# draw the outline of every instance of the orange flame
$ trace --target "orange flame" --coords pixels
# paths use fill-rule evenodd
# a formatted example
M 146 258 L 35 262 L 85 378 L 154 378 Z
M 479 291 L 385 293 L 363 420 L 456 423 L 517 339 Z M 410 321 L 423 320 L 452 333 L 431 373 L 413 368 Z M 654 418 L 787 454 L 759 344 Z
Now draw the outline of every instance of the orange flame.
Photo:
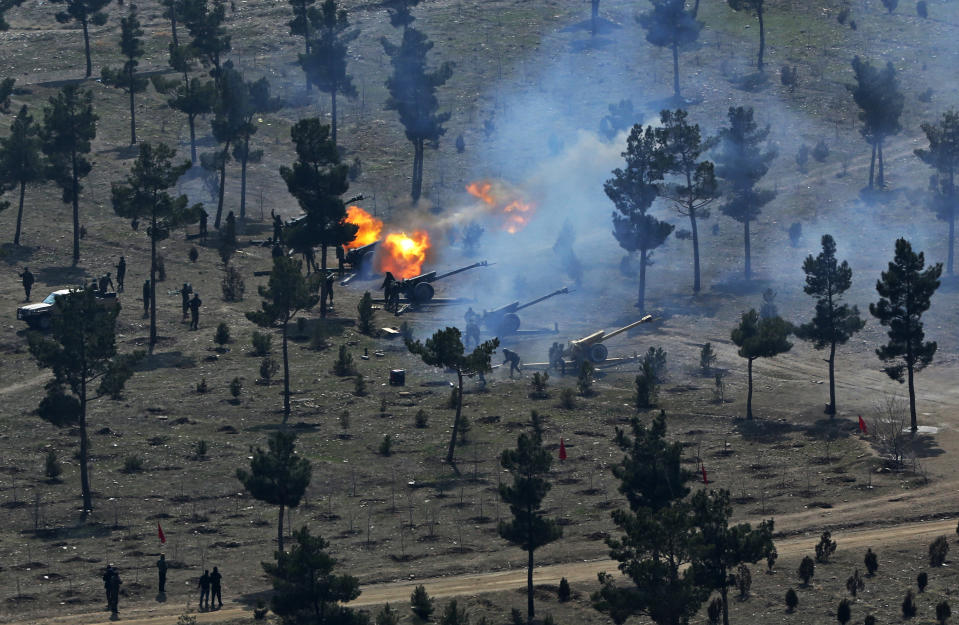
M 466 191 L 486 204 L 488 208 L 486 212 L 495 219 L 499 220 L 501 229 L 510 234 L 515 234 L 529 223 L 535 208 L 534 204 L 515 198 L 518 194 L 503 183 L 487 181 L 483 180 L 472 182 L 466 186 Z
M 346 249 L 362 247 L 378 240 L 383 228 L 383 221 L 371 215 L 359 206 L 352 205 L 347 208 L 347 216 L 345 221 L 359 227 L 356 237 L 353 241 L 345 245 Z
M 404 232 L 398 233 L 388 233 L 380 247 L 380 252 L 378 256 L 378 267 L 381 272 L 389 271 L 398 279 L 410 278 L 421 274 L 427 253 L 431 245 L 428 233 L 422 230 L 416 230 L 410 235 Z

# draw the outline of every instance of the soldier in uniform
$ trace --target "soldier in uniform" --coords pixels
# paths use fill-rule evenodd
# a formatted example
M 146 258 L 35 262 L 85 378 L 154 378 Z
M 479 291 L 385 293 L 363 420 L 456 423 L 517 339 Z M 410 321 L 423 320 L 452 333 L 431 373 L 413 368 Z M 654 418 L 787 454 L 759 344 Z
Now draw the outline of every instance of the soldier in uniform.
M 107 565 L 107 567 L 102 576 L 107 604 L 107 609 L 111 611 L 112 607 L 110 588 L 110 580 L 114 573 L 114 568 L 112 563 Z
M 222 576 L 218 571 L 218 569 L 215 565 L 212 572 L 210 575 L 210 582 L 211 590 L 209 602 L 212 609 L 213 607 L 213 602 L 217 600 L 218 604 L 217 609 L 222 608 L 221 585 Z
M 190 328 L 192 330 L 198 330 L 199 309 L 202 302 L 199 297 L 197 292 L 193 292 L 193 297 L 189 302 L 189 306 L 191 315 Z
M 325 294 L 328 300 L 330 309 L 333 307 L 333 288 L 335 280 L 335 274 L 329 271 L 325 279 Z
M 480 344 L 480 328 L 479 323 L 480 317 L 470 306 L 464 317 L 466 322 L 465 341 L 464 339 L 465 345 L 468 349 L 472 345 L 474 348 Z
M 117 569 L 113 568 L 107 582 L 107 591 L 110 608 L 111 611 L 114 615 L 118 613 L 118 608 L 119 590 L 122 583 Z
M 383 283 L 381 287 L 384 291 L 384 309 L 391 312 L 396 312 L 399 302 L 399 292 L 396 283 L 396 281 L 391 272 L 387 271 Z
M 271 208 L 271 216 L 273 220 L 273 244 L 282 244 L 282 221 L 279 215 L 275 214 L 275 213 Z
M 18 275 L 22 278 L 22 283 L 25 293 L 25 301 L 29 301 L 32 287 L 35 281 L 34 275 L 30 272 L 28 267 L 24 267 L 24 271 Z
M 188 283 L 184 283 L 180 291 L 181 299 L 182 320 L 186 322 L 190 306 L 190 295 L 192 292 L 192 286 Z
M 149 314 L 151 295 L 151 288 L 150 281 L 148 278 L 144 283 L 142 289 L 142 295 L 144 310 L 144 318 Z
M 164 554 L 161 554 L 159 559 L 156 564 L 158 571 L 158 593 L 162 594 L 165 593 L 165 585 L 168 566 Z
M 209 608 L 210 602 L 210 573 L 206 569 L 199 579 L 198 583 L 198 587 L 200 591 L 199 604 L 199 609 Z
M 201 241 L 205 242 L 207 238 L 207 234 L 208 216 L 205 210 L 202 210 L 200 215 L 199 232 L 199 237 Z
M 108 292 L 108 286 L 110 291 L 115 289 L 113 282 L 111 278 L 111 274 L 112 273 L 108 272 L 99 278 L 98 286 L 100 293 L 105 294 Z
M 513 378 L 514 371 L 522 372 L 521 365 L 521 360 L 519 355 L 511 350 L 504 348 L 503 351 L 504 359 L 503 364 L 509 363 L 510 367 L 510 378 Z
M 126 268 L 126 263 L 125 259 L 122 255 L 116 267 L 117 277 L 117 292 L 123 292 L 124 288 L 124 284 Z

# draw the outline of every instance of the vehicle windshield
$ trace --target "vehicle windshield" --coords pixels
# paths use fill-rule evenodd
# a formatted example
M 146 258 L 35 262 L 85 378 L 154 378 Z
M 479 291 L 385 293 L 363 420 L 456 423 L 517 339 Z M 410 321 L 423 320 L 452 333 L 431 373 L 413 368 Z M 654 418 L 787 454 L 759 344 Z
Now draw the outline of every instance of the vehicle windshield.
M 56 295 L 55 293 L 52 293 L 46 297 L 42 302 L 42 303 L 52 305 L 54 304 Z

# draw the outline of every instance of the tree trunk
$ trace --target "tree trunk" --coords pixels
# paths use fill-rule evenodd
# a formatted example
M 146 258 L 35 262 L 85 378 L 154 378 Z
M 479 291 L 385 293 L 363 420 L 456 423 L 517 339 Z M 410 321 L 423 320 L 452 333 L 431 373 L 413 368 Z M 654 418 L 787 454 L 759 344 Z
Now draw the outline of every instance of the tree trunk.
M 532 625 L 535 617 L 534 600 L 533 572 L 534 562 L 534 553 L 531 548 L 528 553 L 527 589 L 528 617 L 528 623 Z
M 949 228 L 948 235 L 947 273 L 947 275 L 952 276 L 953 274 L 954 256 L 955 220 L 955 208 L 951 208 L 948 221 Z M 19 234 L 19 216 L 17 233 Z M 22 193 L 21 195 L 21 208 L 22 206 Z
M 699 293 L 701 288 L 700 252 L 699 248 L 698 229 L 698 225 L 695 212 L 695 209 L 689 209 L 689 215 L 691 226 L 692 238 L 694 257 L 694 293 Z
M 241 221 L 245 220 L 246 204 L 246 193 L 247 173 L 247 169 L 249 153 L 249 142 L 247 139 L 245 148 L 242 153 L 243 157 L 241 160 L 241 191 L 239 216 Z
M 72 155 L 72 188 L 73 230 L 73 267 L 79 263 L 80 253 L 80 235 L 79 212 L 79 187 L 77 157 L 75 150 Z
M 177 27 L 177 21 L 175 5 L 176 0 L 171 1 L 169 6 L 170 14 L 171 29 L 172 41 L 174 47 L 179 47 Z
M 753 418 L 752 409 L 753 381 L 752 374 L 753 358 L 748 358 L 748 383 L 747 406 L 747 419 L 751 420 Z
M 459 427 L 462 408 L 463 396 L 463 376 L 461 371 L 457 368 L 458 382 L 456 414 L 455 414 L 451 437 L 445 462 L 449 464 L 454 464 L 454 454 L 456 441 Z
M 672 46 L 673 66 L 673 80 L 674 96 L 677 101 L 681 99 L 679 79 L 678 44 L 674 43 Z
M 870 163 L 869 173 L 868 188 L 870 189 L 874 188 L 874 179 L 875 165 L 877 149 L 875 141 L 872 141 L 872 151 Z
M 20 186 L 19 203 L 14 240 L 14 245 L 19 247 L 20 243 L 21 227 L 25 193 L 26 182 L 21 181 Z M 951 261 L 950 263 L 950 274 L 951 272 Z M 951 250 L 951 244 L 950 246 L 950 252 Z
M 728 612 L 728 587 L 724 584 L 720 589 L 721 598 L 722 602 L 722 607 L 723 625 L 729 625 Z
M 86 72 L 85 77 L 90 78 L 92 74 L 92 66 L 88 28 L 88 24 L 86 19 L 81 20 L 81 21 L 85 52 L 86 66 Z
M 320 308 L 321 318 L 326 318 L 327 314 L 327 299 L 326 286 L 327 264 L 327 245 L 323 244 L 321 247 L 321 273 L 320 271 L 321 297 Z
M 878 169 L 877 184 L 880 189 L 885 188 L 884 173 L 884 164 L 882 147 L 883 141 L 881 136 L 877 141 L 878 151 Z
M 214 228 L 219 230 L 224 202 L 225 188 L 225 179 L 226 163 L 229 153 L 230 141 L 227 141 L 224 147 L 222 161 L 220 169 L 220 176 L 218 194 L 218 205 L 214 223 Z
M 131 70 L 129 74 L 130 87 L 129 92 L 130 119 L 131 141 L 131 145 L 135 145 L 137 143 L 136 134 L 135 111 L 135 92 L 134 85 L 135 73 Z
M 914 435 L 917 431 L 917 418 L 915 394 L 914 381 L 914 367 L 910 358 L 910 362 L 907 362 L 908 380 L 908 388 L 910 408 L 911 430 Z
M 86 424 L 86 409 L 87 405 L 86 394 L 86 371 L 84 371 L 81 382 L 80 395 L 80 415 L 79 419 L 80 441 L 80 447 L 79 454 L 81 486 L 84 514 L 93 510 L 88 467 L 89 444 L 88 440 Z
M 637 307 L 641 313 L 645 313 L 645 297 L 646 277 L 647 255 L 646 248 L 640 250 L 640 271 L 638 293 Z
M 283 423 L 285 424 L 291 413 L 290 400 L 290 381 L 287 338 L 289 320 L 288 319 L 282 323 L 282 347 L 284 378 L 284 412 Z
M 278 547 L 277 549 L 278 553 L 283 553 L 284 550 L 283 545 L 283 533 L 284 511 L 285 506 L 281 503 L 279 506 L 278 517 L 278 532 L 277 537 L 278 543 Z
M 331 138 L 334 145 L 337 144 L 337 107 L 336 88 L 331 89 Z
M 591 0 L 591 34 L 595 37 L 597 30 L 597 24 L 599 16 L 599 8 L 600 0 Z
M 758 57 L 758 72 L 764 72 L 764 61 L 765 35 L 763 14 L 762 5 L 760 4 L 757 9 L 757 13 L 759 24 L 760 43 Z
M 196 133 L 195 135 L 195 115 L 191 114 L 188 117 L 188 123 L 190 135 L 191 157 L 191 161 L 193 165 L 197 165 Z
M 750 220 L 747 219 L 744 223 L 744 243 L 745 265 L 745 269 L 744 271 L 746 280 L 750 280 L 752 276 L 751 267 L 751 256 L 750 233 Z
M 414 159 L 411 195 L 413 203 L 416 204 L 421 196 L 422 186 L 422 175 L 424 152 L 424 141 L 420 139 L 413 140 L 414 148 Z
M 829 368 L 829 393 L 830 399 L 828 412 L 833 419 L 837 412 L 836 406 L 835 389 L 835 381 L 834 370 L 836 347 L 836 342 L 832 341 L 830 348 L 830 353 L 828 362 Z
M 149 353 L 152 354 L 157 342 L 156 319 L 156 235 L 157 223 L 155 209 L 151 218 L 151 232 L 150 236 L 151 242 L 150 285 L 150 326 Z
M 700 0 L 695 0 L 695 3 L 693 8 L 692 15 L 694 19 L 697 17 L 698 11 L 700 4 Z

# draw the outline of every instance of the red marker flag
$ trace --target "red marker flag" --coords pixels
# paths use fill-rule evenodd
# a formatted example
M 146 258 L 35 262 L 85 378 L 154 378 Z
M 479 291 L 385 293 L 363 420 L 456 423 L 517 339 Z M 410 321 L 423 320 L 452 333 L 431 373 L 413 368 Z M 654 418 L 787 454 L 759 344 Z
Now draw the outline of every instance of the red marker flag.
M 706 470 L 703 464 L 701 464 L 701 470 L 703 482 L 704 484 L 708 485 L 709 483 Z
M 166 540 L 165 535 L 159 522 L 158 523 L 157 525 L 158 529 L 158 537 L 161 543 L 165 543 Z
M 860 415 L 858 418 L 858 425 L 859 429 L 862 433 L 867 434 L 868 432 L 866 423 Z
M 566 459 L 567 458 L 567 454 L 563 438 L 561 438 L 561 440 L 559 450 L 559 459 L 562 461 Z

